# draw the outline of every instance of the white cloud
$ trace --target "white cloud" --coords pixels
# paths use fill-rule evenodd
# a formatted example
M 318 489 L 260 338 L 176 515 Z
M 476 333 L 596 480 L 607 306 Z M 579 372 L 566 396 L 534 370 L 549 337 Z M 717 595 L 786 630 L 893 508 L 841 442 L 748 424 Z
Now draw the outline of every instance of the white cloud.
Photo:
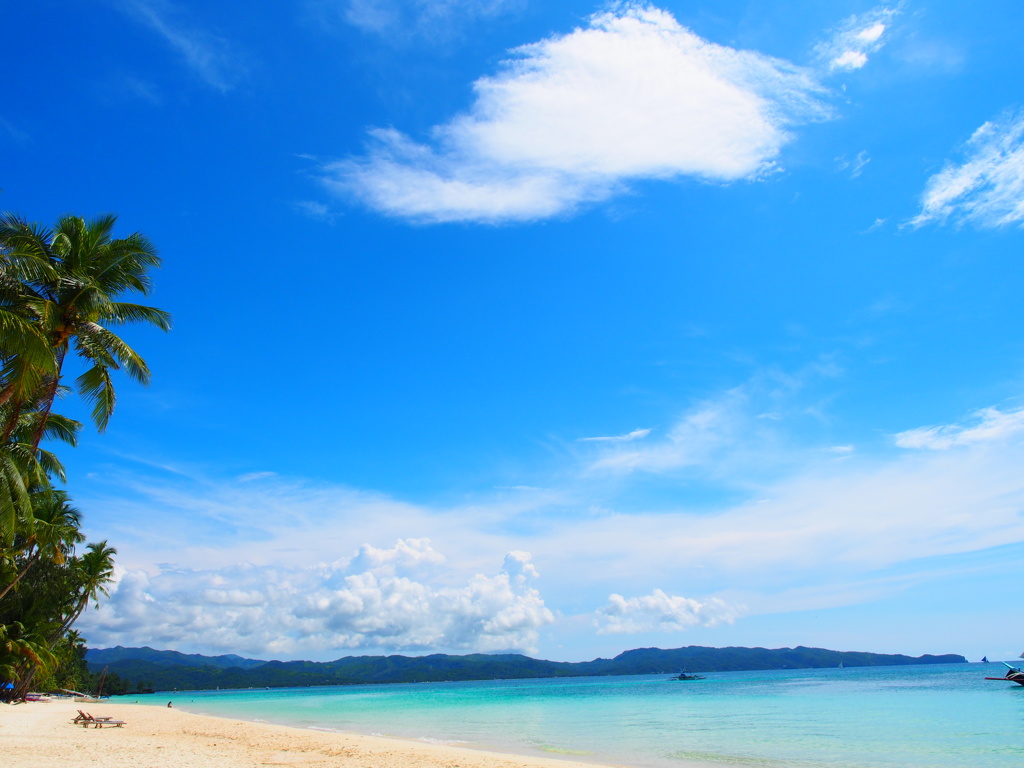
M 237 478 L 238 482 L 246 483 L 265 479 L 275 477 L 277 473 L 270 471 L 260 471 L 256 472 L 252 472 L 241 475 Z
M 195 28 L 180 20 L 181 13 L 177 7 L 167 0 L 115 0 L 129 15 L 158 34 L 183 57 L 187 65 L 208 85 L 220 91 L 226 91 L 233 87 L 245 71 L 244 57 L 233 43 L 220 37 Z
M 849 50 L 844 52 L 830 62 L 833 68 L 840 69 L 858 69 L 862 67 L 867 63 L 868 59 L 866 54 L 860 51 L 855 51 Z
M 663 475 L 683 475 L 698 470 L 708 478 L 719 480 L 730 477 L 750 479 L 767 469 L 774 475 L 811 458 L 811 451 L 803 451 L 787 445 L 786 434 L 799 423 L 819 422 L 827 418 L 819 404 L 801 401 L 808 390 L 841 376 L 844 371 L 827 355 L 792 373 L 765 368 L 743 384 L 696 403 L 654 438 L 638 443 L 596 443 L 596 450 L 585 457 L 589 473 L 622 475 L 639 472 Z
M 881 6 L 865 13 L 849 17 L 836 29 L 831 31 L 829 39 L 817 45 L 815 49 L 816 56 L 829 71 L 850 71 L 862 68 L 867 64 L 870 54 L 877 52 L 884 45 L 883 38 L 891 26 L 892 19 L 902 11 L 902 3 L 892 7 Z
M 324 184 L 341 194 L 352 194 L 383 213 L 423 222 L 472 221 L 493 223 L 539 219 L 564 213 L 583 203 L 604 200 L 634 180 L 688 177 L 717 182 L 759 178 L 774 169 L 793 125 L 829 115 L 821 99 L 824 92 L 807 71 L 780 60 L 711 43 L 682 27 L 670 13 L 647 5 L 626 4 L 592 17 L 586 27 L 518 48 L 499 74 L 475 82 L 476 99 L 470 111 L 434 128 L 431 143 L 419 143 L 393 128 L 370 131 L 371 146 L 366 156 L 324 165 Z
M 985 123 L 976 130 L 965 146 L 966 159 L 958 164 L 950 162 L 938 173 L 932 176 L 926 184 L 921 203 L 921 212 L 908 223 L 914 227 L 933 222 L 944 223 L 951 220 L 959 224 L 966 223 L 992 228 L 1013 224 L 1024 225 L 1024 111 L 1006 114 L 994 121 Z
M 845 156 L 841 156 L 836 159 L 838 171 L 850 171 L 850 178 L 856 178 L 860 176 L 864 169 L 871 161 L 866 150 L 858 153 L 853 160 L 849 160 Z
M 906 430 L 895 437 L 906 450 L 891 453 L 890 443 L 845 445 L 806 413 L 836 372 L 826 359 L 791 374 L 770 371 L 686 411 L 668 428 L 641 441 L 572 443 L 567 465 L 550 466 L 536 486 L 479 493 L 471 502 L 434 507 L 395 500 L 383 494 L 273 477 L 251 483 L 159 472 L 156 462 L 141 477 L 103 470 L 97 476 L 112 489 L 110 498 L 79 496 L 89 526 L 117 544 L 126 573 L 110 606 L 93 615 L 82 628 L 93 644 L 155 644 L 265 655 L 324 658 L 351 649 L 417 649 L 419 643 L 470 650 L 533 647 L 574 623 L 588 626 L 612 593 L 621 596 L 619 619 L 601 618 L 606 633 L 677 615 L 656 605 L 677 605 L 678 621 L 719 615 L 710 600 L 695 599 L 704 609 L 669 598 L 698 590 L 748 614 L 828 607 L 878 599 L 979 552 L 1024 544 L 1024 409 L 986 408 L 961 424 Z M 544 574 L 544 598 L 535 590 L 536 568 Z M 390 548 L 358 543 L 391 541 L 403 538 Z
M 242 564 L 208 571 L 167 567 L 154 575 L 142 570 L 119 570 L 109 598 L 82 620 L 81 627 L 94 645 L 145 643 L 158 646 L 190 647 L 255 654 L 338 653 L 360 649 L 412 650 L 435 649 L 489 651 L 510 649 L 533 650 L 540 629 L 555 619 L 531 582 L 539 576 L 527 552 L 510 552 L 501 571 L 493 576 L 476 573 L 463 586 L 448 586 L 425 579 L 422 565 L 437 566 L 445 561 L 425 540 L 399 541 L 389 551 L 365 545 L 352 560 L 290 569 Z M 408 575 L 395 573 L 400 565 Z
M 303 200 L 294 202 L 294 208 L 304 215 L 312 219 L 333 224 L 338 215 L 332 211 L 328 205 L 318 201 L 313 201 Z
M 711 598 L 702 602 L 689 598 L 666 594 L 662 589 L 655 589 L 648 595 L 628 599 L 618 594 L 610 595 L 608 603 L 599 613 L 599 634 L 634 634 L 648 632 L 682 631 L 699 626 L 713 627 L 722 624 L 732 624 L 743 610 L 737 606 L 732 606 L 717 598 Z
M 591 466 L 591 470 L 623 472 L 645 471 L 650 472 L 666 472 L 704 463 L 721 448 L 733 444 L 740 424 L 739 413 L 747 394 L 737 388 L 717 400 L 703 403 L 695 407 L 668 430 L 664 439 L 645 446 L 611 447 L 596 459 Z
M 577 442 L 629 442 L 647 437 L 653 431 L 649 428 L 644 429 L 638 429 L 624 435 L 614 436 L 604 436 L 579 438 Z
M 981 443 L 997 442 L 1011 439 L 1024 432 L 1024 409 L 1002 411 L 996 408 L 986 408 L 975 412 L 971 425 L 955 424 L 951 425 L 920 427 L 899 433 L 895 436 L 895 442 L 900 447 L 911 449 L 922 449 L 941 450 Z
M 351 560 L 350 566 L 360 572 L 371 571 L 393 575 L 397 571 L 415 571 L 427 566 L 440 565 L 445 562 L 445 558 L 433 549 L 428 539 L 399 539 L 391 549 L 379 549 L 367 544 L 362 545 L 355 557 Z
M 516 8 L 522 4 L 522 0 L 321 0 L 315 3 L 315 10 L 323 20 L 337 15 L 346 22 L 367 32 L 379 34 L 392 39 L 397 35 L 416 33 L 432 37 L 446 37 L 471 20 L 493 18 Z

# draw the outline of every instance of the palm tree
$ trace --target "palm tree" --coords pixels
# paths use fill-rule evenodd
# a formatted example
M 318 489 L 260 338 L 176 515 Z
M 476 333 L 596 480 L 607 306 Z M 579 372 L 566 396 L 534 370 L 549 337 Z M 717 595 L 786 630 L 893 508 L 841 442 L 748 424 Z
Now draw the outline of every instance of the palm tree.
M 19 679 L 26 665 L 36 669 L 51 667 L 56 661 L 48 644 L 35 633 L 27 632 L 21 622 L 13 622 L 7 625 L 0 624 L 0 681 L 12 683 L 12 688 L 4 691 L 5 696 L 8 700 L 19 697 L 21 685 Z M 17 685 L 13 685 L 14 681 L 19 681 Z M 27 692 L 28 683 L 24 687 Z
M 13 214 L 3 212 L 0 216 L 0 360 L 2 364 L 0 368 L 0 406 L 12 400 L 19 402 L 30 398 L 40 385 L 44 375 L 53 372 L 55 360 L 52 346 L 41 328 L 32 302 L 33 296 L 26 286 L 39 282 L 51 282 L 59 278 L 45 246 L 53 236 L 38 225 L 25 222 Z
M 116 218 L 110 214 L 90 221 L 71 216 L 62 217 L 51 230 L 12 214 L 0 214 L 0 677 L 17 680 L 14 696 L 24 695 L 36 675 L 53 675 L 75 642 L 70 629 L 90 602 L 105 594 L 113 576 L 113 550 L 106 541 L 89 545 L 82 556 L 74 553 L 81 540 L 79 512 L 71 506 L 66 493 L 52 488 L 51 479 L 64 480 L 64 469 L 54 454 L 39 447 L 42 440 L 56 439 L 74 445 L 80 424 L 53 411 L 55 399 L 69 389 L 63 380 L 69 353 L 85 364 L 73 387 L 92 408 L 92 418 L 100 432 L 106 427 L 116 403 L 112 373 L 122 369 L 134 380 L 147 385 L 151 374 L 144 359 L 111 329 L 122 324 L 147 323 L 168 331 L 171 317 L 163 310 L 122 300 L 128 295 L 150 292 L 149 272 L 161 263 L 152 244 L 140 233 L 117 239 L 112 236 Z
M 27 657 L 14 671 L 14 678 L 18 680 L 13 693 L 13 699 L 24 698 L 37 674 L 53 664 L 53 650 L 78 618 L 91 600 L 96 600 L 99 596 L 108 594 L 107 587 L 113 580 L 113 557 L 117 550 L 108 546 L 105 540 L 98 543 L 89 543 L 83 556 L 73 558 L 68 564 L 72 570 L 68 575 L 73 585 L 73 595 L 68 595 L 63 614 L 55 619 L 57 625 L 43 642 L 33 646 L 39 658 Z M 46 654 L 37 653 L 40 647 Z
M 30 549 L 37 546 L 48 548 L 47 538 L 56 528 L 46 529 L 54 505 L 67 507 L 67 494 L 50 486 L 50 478 L 65 479 L 64 468 L 54 454 L 42 448 L 33 449 L 26 441 L 37 432 L 40 415 L 29 409 L 15 421 L 15 428 L 6 441 L 0 442 L 0 584 L 5 584 L 0 594 L 0 601 L 38 560 Z M 75 446 L 80 423 L 51 412 L 43 430 L 44 436 Z M 77 518 L 65 517 L 64 524 L 73 523 L 77 532 Z M 8 404 L 0 407 L 0 415 L 12 406 Z M 29 551 L 27 561 L 22 556 L 27 547 Z M 42 556 L 43 550 L 38 548 L 34 554 Z M 42 538 L 38 538 L 40 525 Z
M 113 580 L 114 556 L 117 552 L 115 548 L 108 546 L 106 540 L 96 543 L 87 544 L 87 551 L 79 558 L 75 568 L 78 585 L 75 603 L 58 630 L 51 637 L 51 644 L 64 634 L 79 617 L 90 600 L 97 600 L 100 595 L 108 595 L 107 587 Z
M 79 530 L 81 514 L 70 502 L 68 495 L 65 491 L 48 488 L 33 494 L 33 505 L 34 518 L 31 530 L 23 539 L 20 551 L 14 554 L 21 555 L 17 574 L 0 592 L 0 600 L 21 581 L 31 567 L 45 557 L 58 565 L 64 565 L 67 556 L 76 544 L 81 543 L 85 537 Z
M 20 398 L 14 411 L 22 411 L 31 383 L 38 382 L 35 397 L 39 403 L 40 423 L 30 445 L 36 449 L 42 438 L 59 388 L 67 355 L 71 348 L 89 366 L 76 380 L 76 389 L 92 407 L 92 417 L 99 431 L 105 429 L 116 402 L 110 371 L 121 369 L 141 384 L 148 384 L 151 372 L 141 356 L 107 327 L 140 322 L 150 323 L 165 331 L 170 329 L 170 314 L 157 308 L 117 300 L 123 294 L 133 292 L 146 294 L 152 289 L 148 272 L 161 264 L 154 246 L 139 232 L 120 239 L 111 238 L 116 216 L 105 215 L 88 222 L 79 217 L 63 216 L 51 232 L 10 215 L 0 223 L 0 238 L 10 263 L 19 267 L 18 275 L 27 293 L 26 303 L 49 347 L 50 357 L 45 360 L 27 356 L 11 366 L 3 391 L 11 390 L 7 398 Z M 5 430 L 8 436 L 12 428 L 9 422 Z

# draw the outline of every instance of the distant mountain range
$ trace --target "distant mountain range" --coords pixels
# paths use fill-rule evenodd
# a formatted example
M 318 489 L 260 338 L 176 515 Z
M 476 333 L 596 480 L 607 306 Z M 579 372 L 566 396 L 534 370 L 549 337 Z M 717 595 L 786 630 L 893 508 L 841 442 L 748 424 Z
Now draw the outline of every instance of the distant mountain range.
M 86 658 L 90 666 L 103 665 L 113 665 L 123 661 L 136 661 L 151 662 L 160 666 L 211 667 L 226 669 L 233 668 L 249 669 L 268 663 L 264 660 L 248 659 L 232 654 L 211 657 L 198 654 L 185 654 L 175 651 L 160 651 L 147 647 L 137 648 L 117 646 L 109 649 L 89 649 Z
M 154 690 L 198 690 L 218 688 L 276 687 L 454 681 L 466 680 L 652 674 L 669 674 L 681 671 L 702 672 L 813 668 L 965 663 L 963 655 L 926 655 L 918 657 L 860 652 L 846 652 L 804 647 L 773 649 L 736 647 L 718 648 L 695 646 L 673 649 L 644 648 L 626 651 L 614 658 L 575 663 L 540 660 L 517 654 L 486 655 L 370 656 L 348 657 L 329 662 L 252 660 L 234 655 L 213 656 L 117 646 L 109 649 L 89 649 L 85 658 L 92 672 L 107 668 L 121 677 Z

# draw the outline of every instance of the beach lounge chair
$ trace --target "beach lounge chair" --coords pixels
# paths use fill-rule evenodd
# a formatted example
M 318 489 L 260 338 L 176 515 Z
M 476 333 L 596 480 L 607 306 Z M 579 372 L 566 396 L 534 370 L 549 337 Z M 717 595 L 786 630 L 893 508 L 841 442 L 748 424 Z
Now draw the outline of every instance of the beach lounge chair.
M 100 728 L 108 726 L 123 727 L 126 723 L 126 721 L 116 720 L 109 718 L 98 718 L 93 721 L 95 728 Z
M 113 724 L 116 722 L 124 723 L 124 721 L 114 721 L 112 716 L 107 716 L 95 717 L 88 713 L 78 710 L 79 716 L 73 719 L 72 723 L 81 723 L 85 727 L 92 723 L 96 727 L 101 727 L 102 724 Z

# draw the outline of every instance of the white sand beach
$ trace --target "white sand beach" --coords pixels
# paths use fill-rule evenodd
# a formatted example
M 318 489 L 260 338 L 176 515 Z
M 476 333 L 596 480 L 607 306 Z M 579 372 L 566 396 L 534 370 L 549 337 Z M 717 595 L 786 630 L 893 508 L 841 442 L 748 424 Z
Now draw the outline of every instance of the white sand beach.
M 515 756 L 472 749 L 344 733 L 325 732 L 193 714 L 178 709 L 128 704 L 82 704 L 66 701 L 0 705 L 0 753 L 4 765 L 13 768 L 185 768 L 252 768 L 256 766 L 291 766 L 345 768 L 585 768 L 587 764 L 565 760 Z M 71 722 L 80 707 L 95 716 L 110 716 L 127 722 L 124 727 L 82 727 Z

